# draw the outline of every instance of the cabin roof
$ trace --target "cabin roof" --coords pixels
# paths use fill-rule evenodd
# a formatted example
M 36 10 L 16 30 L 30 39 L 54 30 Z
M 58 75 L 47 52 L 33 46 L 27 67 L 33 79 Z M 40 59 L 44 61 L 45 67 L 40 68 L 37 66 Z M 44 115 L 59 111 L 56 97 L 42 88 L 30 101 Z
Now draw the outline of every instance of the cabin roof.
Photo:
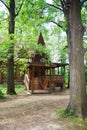
M 58 67 L 63 67 L 69 65 L 69 63 L 52 63 L 54 64 Z
M 42 63 L 38 62 L 34 62 L 32 63 L 28 63 L 27 67 L 29 68 L 30 67 L 38 67 L 46 69 L 48 69 L 60 67 L 64 67 L 70 64 L 66 63 L 51 63 L 50 65 L 46 65 Z
M 45 44 L 44 39 L 41 32 L 40 32 L 37 44 L 40 44 L 44 46 Z

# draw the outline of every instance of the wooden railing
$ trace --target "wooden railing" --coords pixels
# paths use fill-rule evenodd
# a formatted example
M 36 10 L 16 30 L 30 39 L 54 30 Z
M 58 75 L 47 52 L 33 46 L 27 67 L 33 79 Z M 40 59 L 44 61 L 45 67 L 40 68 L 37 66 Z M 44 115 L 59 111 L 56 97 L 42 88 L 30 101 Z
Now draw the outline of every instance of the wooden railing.
M 44 77 L 43 85 L 45 89 L 49 88 L 50 87 L 60 87 L 62 88 L 60 89 L 65 88 L 65 77 L 62 75 L 50 75 L 52 76 L 48 75 Z
M 47 75 L 45 76 L 37 77 L 33 78 L 33 82 L 31 81 L 33 84 L 32 85 L 34 90 L 39 90 L 40 89 L 47 90 L 51 89 L 55 87 L 60 87 L 62 88 L 60 89 L 65 88 L 65 79 L 63 75 L 53 75 L 49 76 L 51 75 Z M 30 84 L 30 89 L 32 89 L 31 85 Z

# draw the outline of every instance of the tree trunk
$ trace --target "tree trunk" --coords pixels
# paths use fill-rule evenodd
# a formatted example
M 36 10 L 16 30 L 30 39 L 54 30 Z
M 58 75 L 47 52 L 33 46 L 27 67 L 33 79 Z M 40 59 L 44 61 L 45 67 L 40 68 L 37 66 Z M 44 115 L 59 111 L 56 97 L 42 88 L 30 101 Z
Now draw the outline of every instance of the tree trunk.
M 14 38 L 12 34 L 14 34 L 15 26 L 15 0 L 10 0 L 10 5 L 9 12 L 10 16 L 9 23 L 9 28 L 10 40 L 12 41 L 10 47 L 9 46 L 9 50 L 8 54 L 9 52 L 8 56 L 9 55 L 8 61 L 8 65 L 7 68 L 8 66 L 8 70 L 7 85 L 7 94 L 16 94 L 15 90 L 14 81 L 14 41 L 13 43 Z
M 76 114 L 80 117 L 83 118 L 87 117 L 87 100 L 85 84 L 85 80 L 84 65 L 84 54 L 83 43 L 82 45 L 83 41 L 83 38 L 84 30 L 81 20 L 81 5 L 80 0 L 71 0 L 71 2 L 70 6 L 67 10 L 67 16 L 66 14 L 67 22 L 68 29 L 69 49 L 69 54 L 70 70 L 70 101 L 69 105 L 66 110 L 66 112 L 69 112 L 71 108 L 72 109 L 73 109 Z

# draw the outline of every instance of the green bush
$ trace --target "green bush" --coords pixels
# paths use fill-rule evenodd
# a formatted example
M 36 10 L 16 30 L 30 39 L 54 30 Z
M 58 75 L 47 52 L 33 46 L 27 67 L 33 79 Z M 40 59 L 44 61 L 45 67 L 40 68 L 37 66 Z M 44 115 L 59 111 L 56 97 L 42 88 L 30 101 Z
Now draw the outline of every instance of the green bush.
M 2 91 L 0 89 L 0 99 L 5 97 L 4 96 L 4 95 Z

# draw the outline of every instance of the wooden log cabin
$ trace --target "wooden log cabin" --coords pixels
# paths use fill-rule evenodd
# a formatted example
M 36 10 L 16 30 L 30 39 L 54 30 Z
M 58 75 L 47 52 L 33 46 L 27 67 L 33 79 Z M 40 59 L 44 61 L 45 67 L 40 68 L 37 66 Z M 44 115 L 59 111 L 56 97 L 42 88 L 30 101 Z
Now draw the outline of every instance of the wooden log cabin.
M 66 65 L 69 65 L 65 63 L 51 63 L 48 65 L 46 65 L 46 63 L 41 62 L 41 58 L 42 59 L 44 55 L 34 54 L 36 55 L 32 58 L 32 62 L 27 64 L 29 79 L 30 79 L 30 83 L 29 88 L 31 89 L 32 93 L 36 90 L 47 90 L 51 92 L 54 88 L 55 90 L 55 87 L 60 87 L 61 89 L 61 90 L 65 88 L 66 84 L 65 86 L 65 69 Z M 40 33 L 38 41 L 38 44 L 42 44 L 44 47 L 45 43 L 42 35 L 42 33 Z M 63 74 L 60 74 L 61 69 L 63 69 Z
M 69 64 L 64 63 L 60 64 L 62 63 L 53 63 L 49 65 L 47 65 L 39 63 L 29 63 L 27 67 L 28 67 L 30 82 L 30 86 L 29 86 L 32 92 L 32 93 L 36 90 L 47 90 L 51 92 L 51 91 L 55 89 L 55 87 L 60 87 L 62 91 L 64 89 L 65 89 L 66 84 L 65 81 L 65 75 L 63 74 L 64 75 L 59 74 L 60 67 L 61 69 L 62 67 L 65 71 L 65 66 Z M 56 74 L 54 74 L 54 69 L 56 72 Z

